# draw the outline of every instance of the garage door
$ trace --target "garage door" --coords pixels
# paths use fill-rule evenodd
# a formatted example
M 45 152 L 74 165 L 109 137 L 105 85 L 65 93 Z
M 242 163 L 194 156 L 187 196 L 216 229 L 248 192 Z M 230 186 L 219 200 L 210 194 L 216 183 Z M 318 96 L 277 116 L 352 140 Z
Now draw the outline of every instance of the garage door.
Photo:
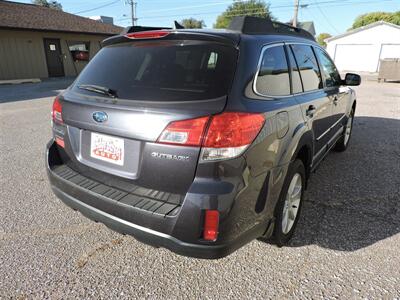
M 382 46 L 380 59 L 388 58 L 400 58 L 400 44 L 383 44 Z
M 337 68 L 341 71 L 360 71 L 375 72 L 377 67 L 378 59 L 378 54 L 376 53 L 376 49 L 373 45 L 363 44 L 336 44 L 336 50 L 334 58 Z

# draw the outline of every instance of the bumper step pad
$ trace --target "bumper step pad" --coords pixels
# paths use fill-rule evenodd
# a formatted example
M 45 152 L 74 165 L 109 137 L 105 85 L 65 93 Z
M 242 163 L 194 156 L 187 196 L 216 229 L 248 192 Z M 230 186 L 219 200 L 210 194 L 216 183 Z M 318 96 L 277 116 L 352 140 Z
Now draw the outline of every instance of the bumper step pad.
M 164 216 L 173 216 L 178 214 L 183 200 L 183 196 L 136 186 L 129 193 L 103 184 L 88 178 L 78 173 L 70 168 L 66 165 L 60 165 L 52 167 L 52 171 L 58 176 L 74 185 L 100 195 L 114 201 L 117 201 L 126 205 L 152 213 Z

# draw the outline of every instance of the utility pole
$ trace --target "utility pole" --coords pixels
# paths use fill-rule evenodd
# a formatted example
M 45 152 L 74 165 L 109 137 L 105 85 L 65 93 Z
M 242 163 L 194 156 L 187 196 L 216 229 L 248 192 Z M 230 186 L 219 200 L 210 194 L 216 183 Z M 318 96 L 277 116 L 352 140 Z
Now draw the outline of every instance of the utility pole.
M 137 22 L 138 18 L 136 16 L 136 10 L 137 2 L 134 2 L 134 0 L 125 0 L 125 3 L 131 6 L 131 12 L 132 26 L 135 26 Z
M 293 27 L 297 27 L 298 12 L 299 8 L 299 0 L 295 0 L 294 9 L 293 24 L 292 23 Z

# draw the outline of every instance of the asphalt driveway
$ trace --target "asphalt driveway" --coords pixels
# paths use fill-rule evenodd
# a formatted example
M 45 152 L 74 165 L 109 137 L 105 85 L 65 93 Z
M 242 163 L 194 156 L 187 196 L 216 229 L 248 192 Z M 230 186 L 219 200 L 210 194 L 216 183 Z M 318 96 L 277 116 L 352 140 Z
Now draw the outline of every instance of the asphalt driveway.
M 400 298 L 400 84 L 365 81 L 358 89 L 358 103 L 351 144 L 347 152 L 330 154 L 311 179 L 301 219 L 294 239 L 289 247 L 280 248 L 258 241 L 254 241 L 228 257 L 217 261 L 200 260 L 182 257 L 163 249 L 157 249 L 141 244 L 131 237 L 118 235 L 102 225 L 90 221 L 63 205 L 51 192 L 44 169 L 44 148 L 51 135 L 50 126 L 50 111 L 53 97 L 71 81 L 66 80 L 15 86 L 0 86 L 0 298 L 107 298 L 263 298 Z

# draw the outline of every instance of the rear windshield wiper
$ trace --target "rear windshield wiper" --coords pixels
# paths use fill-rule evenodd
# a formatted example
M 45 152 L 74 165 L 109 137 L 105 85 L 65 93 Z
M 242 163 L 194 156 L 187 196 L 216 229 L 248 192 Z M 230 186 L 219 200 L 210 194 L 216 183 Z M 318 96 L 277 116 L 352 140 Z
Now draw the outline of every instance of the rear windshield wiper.
M 115 90 L 105 87 L 95 85 L 85 84 L 81 84 L 83 85 L 78 85 L 78 88 L 90 91 L 101 94 L 106 95 L 110 97 L 115 98 L 117 97 L 117 93 Z

